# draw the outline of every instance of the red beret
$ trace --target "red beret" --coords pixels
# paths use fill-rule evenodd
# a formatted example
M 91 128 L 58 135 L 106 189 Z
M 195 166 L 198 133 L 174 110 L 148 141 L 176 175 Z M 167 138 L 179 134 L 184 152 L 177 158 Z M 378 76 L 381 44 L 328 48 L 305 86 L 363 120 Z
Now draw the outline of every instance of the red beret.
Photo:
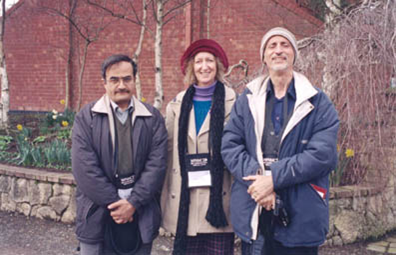
M 228 68 L 229 64 L 228 65 L 228 60 L 226 54 L 222 48 L 216 41 L 209 39 L 201 39 L 192 43 L 186 50 L 181 58 L 181 59 L 180 63 L 182 72 L 185 76 L 185 62 L 190 58 L 196 55 L 197 53 L 202 52 L 208 52 L 219 58 L 220 60 L 223 64 L 225 68 L 225 72 Z

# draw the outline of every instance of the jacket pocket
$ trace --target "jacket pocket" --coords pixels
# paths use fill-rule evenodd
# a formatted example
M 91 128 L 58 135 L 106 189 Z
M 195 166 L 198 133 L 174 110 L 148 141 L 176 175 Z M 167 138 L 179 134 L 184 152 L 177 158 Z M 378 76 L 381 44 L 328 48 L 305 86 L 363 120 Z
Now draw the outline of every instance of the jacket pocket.
M 142 207 L 138 212 L 139 224 L 139 226 L 143 243 L 147 243 L 152 242 L 154 238 L 155 239 L 158 234 L 159 226 L 160 228 L 161 216 L 161 212 L 160 207 L 156 199 L 152 199 L 151 202 Z
M 85 221 L 88 215 L 90 210 L 94 204 L 90 199 L 82 195 L 76 198 L 77 202 L 77 219 Z
M 103 236 L 104 218 L 107 212 L 107 209 L 99 206 L 93 203 L 89 198 L 83 196 L 79 198 L 77 205 L 77 214 L 76 233 L 79 239 L 80 240 L 86 242 L 98 242 L 102 240 Z
M 327 203 L 309 183 L 303 183 L 291 187 L 286 190 L 283 199 L 290 219 L 290 223 L 286 228 L 277 224 L 274 238 L 285 246 L 291 247 L 302 246 L 316 246 L 322 244 L 325 240 L 329 225 L 329 215 Z
M 327 205 L 326 202 L 327 190 L 324 188 L 311 183 L 308 184 L 308 185 L 311 189 L 317 196 L 325 205 L 325 206 Z

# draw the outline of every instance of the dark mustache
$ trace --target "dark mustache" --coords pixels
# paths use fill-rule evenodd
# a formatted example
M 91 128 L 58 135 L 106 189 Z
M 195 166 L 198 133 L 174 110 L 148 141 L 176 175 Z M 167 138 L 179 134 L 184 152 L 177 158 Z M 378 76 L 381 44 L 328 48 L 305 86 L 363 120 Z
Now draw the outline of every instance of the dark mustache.
M 130 90 L 126 89 L 120 89 L 114 92 L 117 93 L 124 93 L 125 92 L 130 93 Z

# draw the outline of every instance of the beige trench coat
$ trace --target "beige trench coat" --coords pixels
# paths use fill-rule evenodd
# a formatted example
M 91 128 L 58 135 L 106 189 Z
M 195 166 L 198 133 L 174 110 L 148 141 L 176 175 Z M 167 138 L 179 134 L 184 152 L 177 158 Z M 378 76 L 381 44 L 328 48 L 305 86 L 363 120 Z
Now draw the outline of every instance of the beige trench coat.
M 162 218 L 162 227 L 167 231 L 175 234 L 177 228 L 179 204 L 180 200 L 181 182 L 180 168 L 178 156 L 178 148 L 177 144 L 178 138 L 178 123 L 182 101 L 185 91 L 178 93 L 175 99 L 168 104 L 166 111 L 166 126 L 168 133 L 168 166 L 165 181 L 162 192 L 161 200 Z M 232 177 L 227 169 L 224 171 L 223 192 L 223 206 L 229 226 L 218 229 L 210 225 L 205 218 L 209 204 L 210 192 L 210 188 L 194 188 L 190 190 L 190 201 L 188 225 L 187 236 L 195 236 L 199 233 L 210 233 L 233 232 L 229 215 L 230 194 L 232 182 Z M 194 111 L 192 107 L 189 118 L 188 133 L 188 153 L 192 154 L 196 153 L 196 148 L 198 148 L 198 153 L 208 153 L 208 142 L 210 118 L 210 114 L 208 113 L 198 134 L 196 134 Z M 236 99 L 236 93 L 225 85 L 225 125 L 229 117 L 233 105 Z

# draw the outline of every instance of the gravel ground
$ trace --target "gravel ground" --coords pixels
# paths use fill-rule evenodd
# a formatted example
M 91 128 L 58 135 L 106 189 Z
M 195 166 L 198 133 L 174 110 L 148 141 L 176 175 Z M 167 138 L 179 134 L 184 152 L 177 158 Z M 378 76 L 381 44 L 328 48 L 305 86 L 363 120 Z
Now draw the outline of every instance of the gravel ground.
M 74 230 L 74 225 L 68 225 L 61 223 L 48 220 L 42 220 L 35 218 L 29 218 L 17 213 L 9 213 L 0 211 L 0 254 L 4 255 L 27 254 L 31 254 L 35 255 L 39 254 L 58 255 L 67 255 L 79 254 L 76 250 L 78 243 L 75 237 Z M 369 242 L 361 242 L 353 244 L 337 247 L 327 247 L 325 246 L 320 248 L 319 254 L 330 255 L 368 255 L 375 254 L 375 252 L 366 250 L 366 247 Z M 151 254 L 157 254 L 164 255 L 171 254 L 172 239 L 167 237 L 159 237 L 155 240 Z M 234 253 L 239 255 L 240 251 L 237 247 Z

